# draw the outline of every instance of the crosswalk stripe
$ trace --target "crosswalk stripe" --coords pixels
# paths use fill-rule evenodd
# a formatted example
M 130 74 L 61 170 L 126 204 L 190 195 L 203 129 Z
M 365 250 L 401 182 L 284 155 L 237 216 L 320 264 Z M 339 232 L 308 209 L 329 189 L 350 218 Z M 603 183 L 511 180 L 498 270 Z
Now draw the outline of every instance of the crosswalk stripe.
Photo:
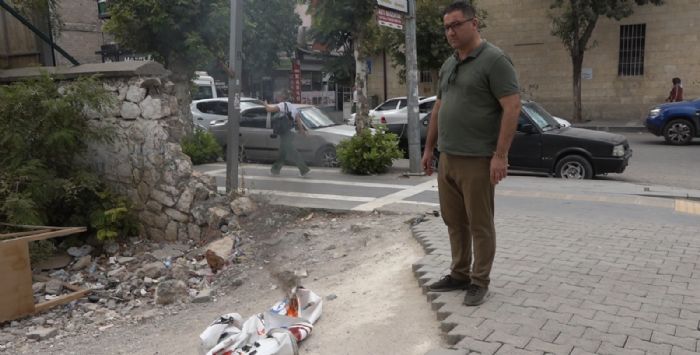
M 368 202 L 376 199 L 372 197 L 366 197 L 350 196 L 327 194 L 306 193 L 282 191 L 273 190 L 255 189 L 251 189 L 246 191 L 251 194 L 255 194 L 275 196 L 279 196 L 300 198 L 304 198 L 328 200 L 332 200 L 354 202 Z M 219 187 L 218 190 L 220 192 L 225 193 L 225 187 Z

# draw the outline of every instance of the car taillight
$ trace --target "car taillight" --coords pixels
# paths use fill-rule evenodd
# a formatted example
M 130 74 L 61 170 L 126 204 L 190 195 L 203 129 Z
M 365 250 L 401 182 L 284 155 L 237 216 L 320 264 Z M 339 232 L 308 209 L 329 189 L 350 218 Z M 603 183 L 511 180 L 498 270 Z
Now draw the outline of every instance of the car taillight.
M 382 124 L 386 124 L 387 122 L 385 117 L 383 115 L 380 120 L 380 121 Z

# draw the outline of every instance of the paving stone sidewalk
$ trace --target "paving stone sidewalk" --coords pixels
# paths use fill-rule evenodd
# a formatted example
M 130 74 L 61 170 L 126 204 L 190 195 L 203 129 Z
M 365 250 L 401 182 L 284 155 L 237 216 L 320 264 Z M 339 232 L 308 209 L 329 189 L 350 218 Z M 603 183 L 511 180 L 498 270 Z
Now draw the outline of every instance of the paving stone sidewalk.
M 426 250 L 426 255 L 412 267 L 440 322 L 452 349 L 435 349 L 427 354 L 433 355 L 444 354 L 569 354 L 573 355 L 592 354 L 700 354 L 700 227 L 649 224 L 644 222 L 595 223 L 552 217 L 507 216 L 496 219 L 498 236 L 496 258 L 491 276 L 491 298 L 479 307 L 462 306 L 464 291 L 443 293 L 427 292 L 426 286 L 448 272 L 451 258 L 446 228 L 440 218 L 432 218 L 413 227 L 413 234 Z

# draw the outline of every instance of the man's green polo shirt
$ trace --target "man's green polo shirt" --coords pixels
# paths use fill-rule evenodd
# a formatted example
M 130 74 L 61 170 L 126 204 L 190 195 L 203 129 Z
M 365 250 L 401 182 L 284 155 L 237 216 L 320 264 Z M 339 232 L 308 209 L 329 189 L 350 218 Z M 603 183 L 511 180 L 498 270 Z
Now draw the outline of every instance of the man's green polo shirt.
M 440 70 L 440 78 L 437 98 L 441 100 L 438 120 L 438 149 L 445 153 L 464 156 L 491 156 L 496 149 L 502 113 L 502 108 L 498 99 L 507 96 L 519 93 L 519 88 L 516 72 L 510 59 L 501 49 L 485 41 L 461 62 L 456 53 L 445 61 Z

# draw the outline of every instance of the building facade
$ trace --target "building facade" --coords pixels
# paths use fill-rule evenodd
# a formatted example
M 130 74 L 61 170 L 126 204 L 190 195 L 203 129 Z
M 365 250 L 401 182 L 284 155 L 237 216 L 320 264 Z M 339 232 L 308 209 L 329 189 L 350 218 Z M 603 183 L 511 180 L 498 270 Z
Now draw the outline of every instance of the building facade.
M 61 28 L 57 31 L 51 30 L 47 15 L 36 14 L 28 19 L 31 23 L 45 34 L 50 35 L 51 32 L 57 32 L 58 36 L 52 37 L 53 41 L 81 64 L 102 62 L 101 50 L 103 45 L 112 43 L 110 37 L 101 30 L 104 22 L 100 17 L 97 0 L 73 0 L 69 1 L 61 1 L 57 9 L 61 24 Z M 33 32 L 4 10 L 0 9 L 0 67 L 7 67 L 71 65 L 70 61 L 65 58 L 57 51 L 52 51 L 50 46 L 39 38 Z
M 639 121 L 644 117 L 650 107 L 665 100 L 671 88 L 671 79 L 678 76 L 683 80 L 685 100 L 700 98 L 700 46 L 696 46 L 700 32 L 700 0 L 667 0 L 663 6 L 637 6 L 633 15 L 620 21 L 604 18 L 600 19 L 589 43 L 591 47 L 584 55 L 582 81 L 583 118 L 589 120 Z M 491 0 L 478 3 L 488 12 L 487 25 L 482 37 L 501 48 L 511 56 L 519 75 L 523 97 L 537 101 L 555 115 L 566 118 L 571 117 L 573 110 L 573 86 L 571 57 L 560 40 L 551 34 L 550 1 L 534 0 Z M 369 95 L 383 95 L 382 78 L 373 73 L 370 77 Z M 388 97 L 406 95 L 405 85 L 389 84 Z M 427 85 L 421 85 L 421 95 L 430 95 Z M 388 80 L 398 82 L 396 74 Z M 387 72 L 397 71 L 389 67 Z

